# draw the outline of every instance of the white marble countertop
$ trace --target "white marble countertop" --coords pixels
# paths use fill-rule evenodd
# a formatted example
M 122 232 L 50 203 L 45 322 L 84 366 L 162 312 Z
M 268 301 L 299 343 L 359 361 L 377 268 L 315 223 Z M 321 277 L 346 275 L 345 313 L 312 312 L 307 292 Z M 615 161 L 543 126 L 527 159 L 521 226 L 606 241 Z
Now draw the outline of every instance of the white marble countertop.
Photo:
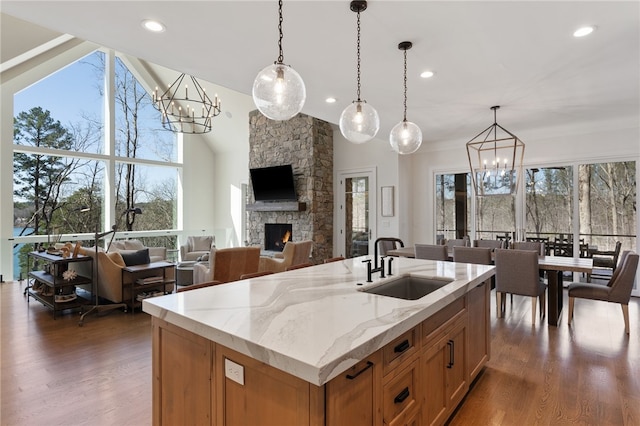
M 143 300 L 143 310 L 154 316 L 319 386 L 324 384 L 359 361 L 387 344 L 493 275 L 494 266 L 398 258 L 393 261 L 393 276 L 381 279 L 378 272 L 374 274 L 373 283 L 366 284 L 366 265 L 361 261 L 370 257 L 356 258 L 235 282 L 147 299 Z M 417 300 L 406 300 L 357 291 L 408 274 L 415 276 L 453 278 L 453 282 Z

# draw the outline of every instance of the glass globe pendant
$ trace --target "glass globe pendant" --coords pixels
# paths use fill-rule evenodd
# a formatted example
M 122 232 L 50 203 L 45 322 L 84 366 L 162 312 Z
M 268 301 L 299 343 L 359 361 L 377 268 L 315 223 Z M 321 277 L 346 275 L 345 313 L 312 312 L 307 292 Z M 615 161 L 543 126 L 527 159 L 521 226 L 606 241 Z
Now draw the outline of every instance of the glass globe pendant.
M 339 125 L 342 135 L 349 141 L 355 144 L 362 144 L 374 138 L 379 130 L 380 122 L 377 111 L 370 105 L 360 97 L 361 82 L 360 73 L 360 12 L 366 10 L 367 1 L 354 1 L 350 2 L 350 10 L 357 13 L 357 100 L 353 102 L 344 109 L 340 118 Z
M 399 43 L 398 48 L 404 51 L 404 116 L 403 121 L 394 126 L 390 133 L 390 145 L 394 151 L 402 155 L 411 154 L 417 151 L 421 145 L 422 141 L 422 133 L 420 129 L 415 123 L 408 121 L 406 117 L 407 105 L 407 50 L 412 47 L 412 43 L 408 41 Z
M 261 70 L 255 79 L 253 85 L 252 94 L 254 102 L 259 111 L 269 119 L 281 121 L 290 119 L 301 111 L 306 99 L 306 89 L 303 81 L 299 74 L 292 68 L 284 63 L 282 44 L 283 35 L 282 30 L 283 17 L 282 12 L 282 0 L 279 0 L 279 54 L 277 61 Z
M 355 144 L 362 144 L 374 138 L 379 129 L 380 123 L 377 111 L 365 101 L 354 101 L 343 110 L 340 118 L 339 125 L 341 132 L 346 139 Z
M 411 154 L 418 150 L 421 145 L 422 139 L 422 133 L 419 127 L 415 123 L 404 120 L 403 121 L 395 125 L 390 134 L 390 143 L 393 150 L 400 154 Z
M 306 99 L 306 89 L 303 81 L 299 74 L 290 66 L 277 62 L 264 68 L 257 76 L 254 82 L 252 93 L 255 105 L 263 115 L 271 119 L 280 121 L 292 118 L 302 110 Z

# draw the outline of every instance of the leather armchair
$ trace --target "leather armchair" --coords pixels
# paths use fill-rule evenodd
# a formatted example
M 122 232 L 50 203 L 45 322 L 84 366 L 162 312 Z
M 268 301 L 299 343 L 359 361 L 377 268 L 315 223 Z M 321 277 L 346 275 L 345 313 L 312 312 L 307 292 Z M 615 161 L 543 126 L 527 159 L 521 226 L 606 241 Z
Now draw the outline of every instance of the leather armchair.
M 180 246 L 180 261 L 195 261 L 204 256 L 208 256 L 212 248 L 215 248 L 215 236 L 189 236 L 186 243 Z
M 258 268 L 260 259 L 260 247 L 239 247 L 219 249 L 212 248 L 209 255 L 209 259 L 208 263 L 195 263 L 193 272 L 194 284 L 216 281 L 223 283 L 240 280 L 242 275 L 258 272 Z
M 288 267 L 310 262 L 309 261 L 313 246 L 313 241 L 309 240 L 297 242 L 289 241 L 286 243 L 282 253 L 280 256 L 271 258 L 269 257 L 260 257 L 259 271 L 284 272 Z

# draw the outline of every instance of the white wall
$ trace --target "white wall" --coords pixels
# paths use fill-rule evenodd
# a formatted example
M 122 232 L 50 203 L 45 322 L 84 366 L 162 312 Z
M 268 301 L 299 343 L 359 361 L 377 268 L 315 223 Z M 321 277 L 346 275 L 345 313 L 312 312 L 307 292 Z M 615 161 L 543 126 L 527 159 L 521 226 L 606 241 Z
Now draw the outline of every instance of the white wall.
M 340 214 L 339 207 L 341 203 L 339 191 L 339 184 L 338 177 L 340 173 L 363 168 L 376 168 L 376 206 L 370 206 L 376 210 L 376 225 L 377 235 L 372 236 L 373 241 L 380 236 L 399 236 L 400 203 L 399 199 L 401 192 L 398 187 L 398 172 L 399 155 L 392 150 L 387 139 L 377 138 L 363 144 L 353 144 L 343 137 L 338 126 L 332 125 L 333 129 L 334 147 L 334 243 L 334 255 L 337 255 Z M 393 186 L 395 190 L 394 205 L 394 217 L 382 217 L 380 213 L 380 190 L 381 186 Z

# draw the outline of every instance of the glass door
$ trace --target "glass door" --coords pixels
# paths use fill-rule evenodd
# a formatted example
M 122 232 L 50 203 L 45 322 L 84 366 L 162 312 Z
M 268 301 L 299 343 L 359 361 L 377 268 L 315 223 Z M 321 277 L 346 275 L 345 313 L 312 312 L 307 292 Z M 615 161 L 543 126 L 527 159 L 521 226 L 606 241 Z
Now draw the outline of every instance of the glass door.
M 340 208 L 341 224 L 339 236 L 339 255 L 350 258 L 366 255 L 373 253 L 373 242 L 375 234 L 375 209 L 370 207 L 376 205 L 375 196 L 375 175 L 373 171 L 364 171 L 352 173 L 343 173 L 339 174 L 340 194 Z

